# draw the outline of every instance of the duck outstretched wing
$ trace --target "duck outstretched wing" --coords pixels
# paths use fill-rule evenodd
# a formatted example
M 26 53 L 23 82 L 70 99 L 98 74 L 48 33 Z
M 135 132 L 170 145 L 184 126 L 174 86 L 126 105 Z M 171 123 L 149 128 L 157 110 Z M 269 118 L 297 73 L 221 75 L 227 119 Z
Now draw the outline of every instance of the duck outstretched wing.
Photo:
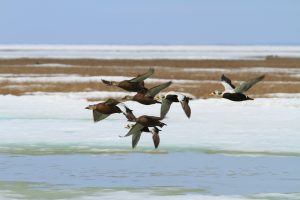
M 125 115 L 129 122 L 130 121 L 135 121 L 136 118 L 131 109 L 130 109 L 123 103 L 119 103 L 116 105 L 119 109 L 120 107 L 120 109 L 124 115 Z
M 180 102 L 182 107 L 187 117 L 190 118 L 191 114 L 191 109 L 188 103 L 189 103 L 188 99 L 181 101 Z
M 132 135 L 132 148 L 135 148 L 137 145 L 140 139 L 142 132 L 143 131 L 139 131 L 135 133 Z
M 178 93 L 177 96 L 178 101 L 180 102 L 183 109 L 187 117 L 190 118 L 191 114 L 191 109 L 189 105 L 189 100 L 193 98 L 190 98 L 182 94 Z
M 225 91 L 227 92 L 231 91 L 235 89 L 235 86 L 233 85 L 231 80 L 223 74 L 221 78 L 221 82 L 224 87 Z
M 151 132 L 152 132 L 152 137 L 155 149 L 157 149 L 159 145 L 160 141 L 159 132 L 160 130 L 156 127 L 154 127 Z
M 172 84 L 172 81 L 167 82 L 154 87 L 150 89 L 146 92 L 146 95 L 152 97 L 156 96 L 159 92 L 168 87 Z
M 114 106 L 120 103 L 120 102 L 114 99 L 110 98 L 104 102 L 106 105 Z
M 147 73 L 145 73 L 134 78 L 129 81 L 132 82 L 141 82 L 143 81 L 152 75 L 153 75 L 154 71 L 155 71 L 154 68 L 150 68 Z
M 136 134 L 140 132 L 141 132 L 141 131 L 144 127 L 144 126 L 138 123 L 136 123 L 124 137 L 125 137 Z
M 162 101 L 160 115 L 161 118 L 164 118 L 168 112 L 172 103 L 173 102 L 167 99 L 165 97 Z
M 108 117 L 109 115 L 110 114 L 105 114 L 98 112 L 100 111 L 94 110 L 93 111 L 93 116 L 94 122 L 97 122 L 102 120 Z
M 258 82 L 264 79 L 265 75 L 262 75 L 258 77 L 250 80 L 248 81 L 242 82 L 239 86 L 234 89 L 234 92 L 239 93 L 243 93 L 247 91 L 254 85 Z

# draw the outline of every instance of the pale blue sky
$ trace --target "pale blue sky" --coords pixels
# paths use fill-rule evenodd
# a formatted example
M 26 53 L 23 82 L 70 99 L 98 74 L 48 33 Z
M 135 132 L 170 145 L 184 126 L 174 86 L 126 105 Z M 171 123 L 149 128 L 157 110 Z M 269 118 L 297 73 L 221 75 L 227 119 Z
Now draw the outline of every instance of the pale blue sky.
M 171 44 L 206 45 L 291 45 L 300 45 L 300 1 L 296 0 L 178 0 L 25 0 L 0 0 L 0 44 Z

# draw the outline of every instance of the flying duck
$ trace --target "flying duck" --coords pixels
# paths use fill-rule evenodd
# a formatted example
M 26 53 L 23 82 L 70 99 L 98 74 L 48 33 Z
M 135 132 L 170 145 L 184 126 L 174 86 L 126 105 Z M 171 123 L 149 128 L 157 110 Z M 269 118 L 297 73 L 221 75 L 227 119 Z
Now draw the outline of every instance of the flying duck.
M 112 114 L 117 113 L 123 113 L 126 117 L 129 120 L 133 120 L 132 114 L 132 110 L 131 110 L 126 106 L 122 103 L 121 103 L 114 99 L 108 99 L 107 101 L 100 103 L 92 105 L 87 106 L 85 109 L 88 109 L 93 111 L 93 116 L 94 122 L 97 122 L 102 120 L 106 118 Z
M 140 134 L 136 134 L 138 137 L 133 138 L 132 142 L 133 148 L 135 148 L 137 144 L 142 132 L 145 132 L 152 133 L 152 138 L 155 149 L 159 148 L 158 147 L 160 142 L 159 131 L 162 131 L 156 127 L 155 127 L 152 129 L 150 131 L 148 127 L 143 127 L 140 131 L 141 132 Z M 131 129 L 134 125 L 135 124 L 130 123 L 125 126 L 125 128 Z
M 210 95 L 217 96 L 219 96 L 223 98 L 228 99 L 232 101 L 237 101 L 254 100 L 243 93 L 247 91 L 258 82 L 264 79 L 265 75 L 262 75 L 253 79 L 243 82 L 237 87 L 235 87 L 232 83 L 230 79 L 223 74 L 221 78 L 221 82 L 225 89 L 225 91 L 221 92 L 217 90 L 211 93 Z
M 154 72 L 154 69 L 152 68 L 150 68 L 147 73 L 140 75 L 132 79 L 128 80 L 121 81 L 119 82 L 113 81 L 109 81 L 102 79 L 102 81 L 105 85 L 112 86 L 116 86 L 121 88 L 127 91 L 133 92 L 137 92 L 141 90 L 145 89 L 144 84 L 144 80 L 151 76 Z
M 154 143 L 155 146 L 159 144 L 159 139 L 158 132 L 161 131 L 157 128 L 155 128 L 156 127 L 158 126 L 162 128 L 162 127 L 166 125 L 165 123 L 161 122 L 162 118 L 160 117 L 150 116 L 144 115 L 137 118 L 132 114 L 133 118 L 132 120 L 128 120 L 136 122 L 131 128 L 129 132 L 123 137 L 126 137 L 132 135 L 132 148 L 135 148 L 141 136 L 141 133 L 144 132 L 148 132 L 149 130 L 148 126 L 149 127 L 154 127 L 155 135 L 153 132 L 153 140 L 155 140 Z
M 132 96 L 128 96 L 128 95 L 121 99 L 125 100 L 129 100 L 136 101 L 140 103 L 145 105 L 149 105 L 157 103 L 162 103 L 154 99 L 154 98 L 158 93 L 172 84 L 172 82 L 170 81 L 165 83 L 164 83 L 160 85 L 154 87 L 150 89 L 146 89 L 139 91 L 136 95 Z
M 161 117 L 164 118 L 168 112 L 172 103 L 175 102 L 180 102 L 183 109 L 187 117 L 190 118 L 191 114 L 191 110 L 189 104 L 189 100 L 192 100 L 192 98 L 186 96 L 180 93 L 174 92 L 168 92 L 167 94 L 163 95 L 157 95 L 156 98 L 158 101 L 162 102 L 160 114 Z

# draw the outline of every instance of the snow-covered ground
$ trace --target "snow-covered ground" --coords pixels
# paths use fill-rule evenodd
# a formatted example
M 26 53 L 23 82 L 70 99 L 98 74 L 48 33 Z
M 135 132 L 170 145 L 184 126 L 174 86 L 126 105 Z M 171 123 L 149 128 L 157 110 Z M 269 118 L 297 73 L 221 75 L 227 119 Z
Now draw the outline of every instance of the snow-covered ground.
M 191 119 L 186 118 L 179 104 L 172 105 L 171 109 L 164 122 L 169 125 L 163 128 L 161 135 L 161 149 L 169 151 L 189 149 L 199 151 L 208 151 L 224 153 L 275 154 L 295 154 L 300 155 L 300 126 L 299 122 L 300 116 L 300 98 L 260 98 L 253 101 L 241 102 L 237 103 L 221 99 L 195 100 L 190 102 L 192 113 Z M 107 119 L 95 124 L 92 121 L 91 111 L 83 109 L 91 103 L 81 98 L 101 96 L 112 95 L 108 93 L 95 94 L 88 97 L 85 93 L 71 94 L 63 94 L 24 96 L 1 96 L 0 101 L 1 124 L 0 143 L 0 151 L 14 146 L 25 147 L 29 144 L 34 145 L 40 144 L 49 145 L 82 145 L 91 151 L 98 151 L 105 146 L 118 149 L 120 147 L 130 149 L 130 138 L 119 138 L 118 135 L 123 135 L 128 131 L 122 127 L 127 123 L 124 116 L 120 114 L 112 115 Z M 159 115 L 160 105 L 145 106 L 134 102 L 127 103 L 137 116 L 145 114 L 150 115 Z M 138 147 L 153 147 L 150 135 L 144 134 Z M 116 93 L 116 97 L 123 94 Z
M 300 46 L 171 46 L 166 46 L 117 46 L 77 45 L 0 45 L 0 58 L 19 58 L 23 57 L 30 58 L 91 58 L 114 59 L 151 59 L 155 58 L 180 59 L 242 59 L 240 58 L 249 59 L 258 59 L 267 56 L 296 57 L 300 56 Z
M 101 82 L 101 78 L 102 79 L 113 81 L 117 81 L 128 80 L 135 77 L 115 76 L 86 76 L 72 75 L 68 75 L 60 74 L 56 75 L 28 74 L 30 75 L 24 74 L 13 75 L 11 74 L 3 74 L 1 75 L 0 76 L 0 82 L 5 81 L 9 81 L 21 83 L 24 82 L 43 82 L 47 83 L 52 82 L 61 82 L 65 83 L 84 82 Z M 196 80 L 192 80 L 176 79 L 171 81 L 174 83 L 216 83 L 220 81 L 202 80 L 204 81 Z M 145 81 L 148 83 L 161 83 L 166 82 L 171 80 L 167 79 L 160 79 L 150 78 Z
M 194 100 L 190 102 L 192 113 L 191 119 L 187 119 L 179 103 L 173 104 L 169 113 L 164 121 L 168 125 L 162 128 L 160 148 L 154 151 L 151 135 L 147 133 L 143 134 L 136 150 L 131 150 L 131 138 L 120 138 L 119 135 L 124 135 L 129 131 L 123 127 L 127 122 L 123 114 L 115 114 L 98 123 L 93 123 L 91 111 L 83 108 L 92 103 L 85 100 L 90 93 L 58 93 L 48 94 L 38 93 L 34 95 L 14 96 L 10 95 L 0 96 L 0 199 L 10 200 L 21 199 L 84 199 L 88 200 L 101 199 L 167 199 L 183 200 L 187 199 L 204 200 L 274 200 L 280 199 L 293 200 L 299 199 L 300 129 L 300 98 L 261 98 L 246 102 L 233 102 L 223 99 Z M 160 105 L 145 106 L 134 102 L 125 102 L 137 115 L 159 115 Z M 107 92 L 92 94 L 107 98 L 113 94 Z M 115 92 L 114 95 L 124 95 Z

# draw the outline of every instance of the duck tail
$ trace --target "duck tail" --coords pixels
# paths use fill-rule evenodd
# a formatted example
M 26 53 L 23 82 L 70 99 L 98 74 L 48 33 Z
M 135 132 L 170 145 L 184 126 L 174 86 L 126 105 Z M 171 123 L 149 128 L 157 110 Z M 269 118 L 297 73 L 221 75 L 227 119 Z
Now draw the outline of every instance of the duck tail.
M 105 85 L 112 86 L 117 86 L 118 84 L 118 82 L 114 81 L 109 81 L 102 79 L 101 80 Z
M 194 100 L 194 99 L 190 97 L 186 97 L 187 99 L 187 101 Z
M 254 99 L 247 96 L 246 99 L 247 100 L 254 100 Z

